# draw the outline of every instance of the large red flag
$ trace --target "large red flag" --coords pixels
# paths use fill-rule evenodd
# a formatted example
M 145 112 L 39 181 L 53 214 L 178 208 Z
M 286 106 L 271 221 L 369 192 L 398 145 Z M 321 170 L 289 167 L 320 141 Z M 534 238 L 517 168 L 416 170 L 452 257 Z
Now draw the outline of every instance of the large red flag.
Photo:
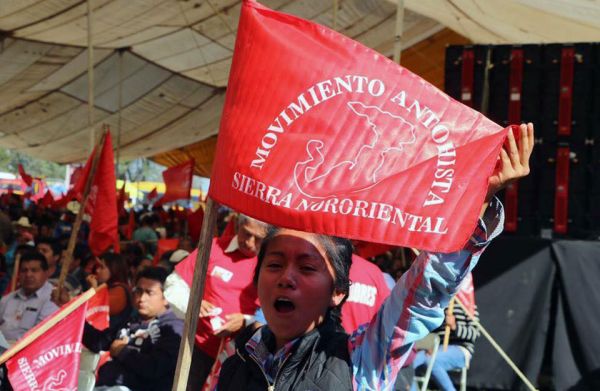
M 109 299 L 108 290 L 104 284 L 103 287 L 101 287 L 96 290 L 96 294 L 89 299 L 86 314 L 86 321 L 91 325 L 98 330 L 103 330 L 109 328 Z
M 92 253 L 97 256 L 104 252 L 113 244 L 118 249 L 118 222 L 117 205 L 116 184 L 111 136 L 109 131 L 102 146 L 101 153 L 86 206 L 85 212 L 91 216 L 90 229 L 90 233 L 88 241 Z M 77 183 L 73 189 L 74 194 L 82 194 L 88 176 L 89 176 L 93 157 L 95 153 L 94 149 L 83 170 Z
M 25 182 L 28 187 L 32 185 L 33 181 L 33 180 L 32 176 L 26 173 L 22 164 L 18 164 L 18 171 L 23 181 Z
M 80 355 L 82 348 L 81 342 L 87 302 L 86 302 L 71 313 L 7 361 L 8 377 L 13 389 L 25 391 L 52 390 L 73 391 L 77 389 L 79 371 Z M 37 328 L 47 323 L 48 319 L 36 327 Z M 31 333 L 36 329 L 32 329 L 27 335 Z M 58 310 L 53 316 L 57 316 Z
M 270 10 L 251 0 L 244 0 L 220 130 L 209 195 L 217 201 L 256 218 L 276 225 L 370 241 L 440 251 L 453 251 L 462 247 L 474 229 L 499 152 L 507 132 L 481 114 L 455 101 L 427 82 L 378 53 L 332 30 L 302 19 Z
M 193 158 L 189 161 L 167 169 L 163 171 L 162 175 L 166 188 L 165 193 L 161 199 L 156 203 L 160 205 L 181 199 L 188 199 L 190 196 L 190 192 L 192 184 L 194 162 Z

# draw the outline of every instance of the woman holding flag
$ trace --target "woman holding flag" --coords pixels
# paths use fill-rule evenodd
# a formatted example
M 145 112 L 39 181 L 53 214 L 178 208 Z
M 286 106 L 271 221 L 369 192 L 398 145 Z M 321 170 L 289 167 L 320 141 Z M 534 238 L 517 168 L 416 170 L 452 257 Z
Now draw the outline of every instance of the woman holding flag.
M 521 125 L 518 144 L 511 130 L 501 152 L 497 169 L 490 178 L 486 200 L 482 208 L 478 225 L 464 248 L 458 252 L 447 254 L 422 252 L 410 268 L 401 278 L 374 318 L 349 336 L 341 328 L 339 313 L 349 291 L 349 275 L 352 247 L 348 240 L 293 230 L 276 228 L 271 230 L 264 241 L 260 251 L 254 279 L 267 324 L 255 331 L 248 331 L 239 335 L 236 341 L 236 353 L 224 362 L 216 390 L 347 390 L 356 389 L 361 390 L 390 389 L 394 385 L 397 373 L 404 363 L 413 344 L 441 324 L 444 318 L 444 309 L 466 275 L 472 269 L 490 241 L 503 230 L 503 208 L 493 195 L 505 186 L 529 173 L 529 161 L 534 143 L 533 124 Z

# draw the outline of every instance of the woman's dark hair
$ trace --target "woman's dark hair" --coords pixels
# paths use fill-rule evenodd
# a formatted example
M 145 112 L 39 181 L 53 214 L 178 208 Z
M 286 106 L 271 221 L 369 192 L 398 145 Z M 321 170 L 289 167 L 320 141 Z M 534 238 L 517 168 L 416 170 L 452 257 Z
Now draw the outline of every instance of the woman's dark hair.
M 336 322 L 341 323 L 341 309 L 349 294 L 350 282 L 349 274 L 352 261 L 352 252 L 353 248 L 350 240 L 342 238 L 320 234 L 313 234 L 325 251 L 327 257 L 334 271 L 334 290 L 345 295 L 344 299 L 335 307 L 331 308 L 328 312 L 328 316 L 332 317 Z M 254 274 L 254 283 L 257 287 L 260 269 L 266 253 L 267 248 L 272 240 L 282 228 L 270 226 L 266 236 L 263 240 L 257 257 L 258 259 Z
M 105 253 L 100 256 L 100 258 L 106 265 L 109 270 L 111 275 L 108 284 L 110 286 L 116 283 L 128 284 L 128 271 L 127 264 L 123 258 L 119 255 L 114 253 Z

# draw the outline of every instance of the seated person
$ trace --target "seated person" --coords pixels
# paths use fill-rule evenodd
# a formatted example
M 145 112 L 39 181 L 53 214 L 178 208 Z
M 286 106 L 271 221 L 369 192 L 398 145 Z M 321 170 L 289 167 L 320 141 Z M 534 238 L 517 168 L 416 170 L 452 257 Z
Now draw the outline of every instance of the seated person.
M 99 331 L 86 323 L 84 329 L 83 344 L 92 351 L 108 350 L 113 359 L 99 368 L 97 386 L 123 386 L 135 391 L 170 390 L 175 372 L 179 347 L 183 329 L 183 320 L 177 318 L 169 308 L 168 303 L 164 296 L 164 284 L 167 274 L 162 268 L 150 267 L 139 272 L 134 292 L 134 303 L 138 314 L 131 317 L 125 328 L 115 332 L 110 329 Z
M 454 391 L 456 390 L 447 371 L 458 370 L 469 366 L 470 360 L 474 352 L 474 344 L 479 335 L 479 331 L 472 320 L 458 304 L 454 306 L 452 313 L 448 313 L 448 309 L 446 309 L 445 320 L 443 324 L 433 332 L 438 333 L 441 341 L 443 341 L 446 325 L 450 325 L 450 337 L 448 347 L 444 352 L 441 344 L 432 368 L 431 377 L 441 390 L 446 391 Z M 417 354 L 413 363 L 415 369 L 421 366 L 425 366 L 429 365 L 431 357 L 426 351 L 420 350 Z M 474 319 L 478 321 L 478 313 L 475 305 Z
M 107 284 L 109 295 L 109 304 L 110 326 L 113 329 L 121 328 L 129 318 L 132 310 L 130 290 L 128 283 L 128 273 L 126 261 L 118 254 L 110 253 L 105 253 L 100 256 L 99 261 L 95 264 L 92 274 L 88 275 L 86 279 L 88 283 L 91 287 L 96 288 L 103 283 Z
M 45 256 L 38 251 L 29 251 L 23 253 L 20 260 L 19 277 L 20 288 L 6 296 L 0 302 L 0 330 L 7 340 L 18 340 L 29 330 L 53 313 L 58 307 L 51 300 L 52 286 L 48 281 L 48 264 Z

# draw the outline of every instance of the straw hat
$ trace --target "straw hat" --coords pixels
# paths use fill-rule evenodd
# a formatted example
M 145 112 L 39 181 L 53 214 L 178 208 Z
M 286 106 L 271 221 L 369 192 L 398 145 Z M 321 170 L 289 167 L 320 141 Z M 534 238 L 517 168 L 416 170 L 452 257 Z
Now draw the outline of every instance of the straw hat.
M 27 218 L 29 217 L 23 216 L 18 219 L 18 221 L 14 224 L 18 227 L 27 228 L 32 228 L 32 224 L 31 226 L 29 219 Z
M 189 255 L 189 252 L 185 250 L 179 249 L 174 251 L 171 255 L 168 261 L 175 264 L 180 262 L 184 259 Z

